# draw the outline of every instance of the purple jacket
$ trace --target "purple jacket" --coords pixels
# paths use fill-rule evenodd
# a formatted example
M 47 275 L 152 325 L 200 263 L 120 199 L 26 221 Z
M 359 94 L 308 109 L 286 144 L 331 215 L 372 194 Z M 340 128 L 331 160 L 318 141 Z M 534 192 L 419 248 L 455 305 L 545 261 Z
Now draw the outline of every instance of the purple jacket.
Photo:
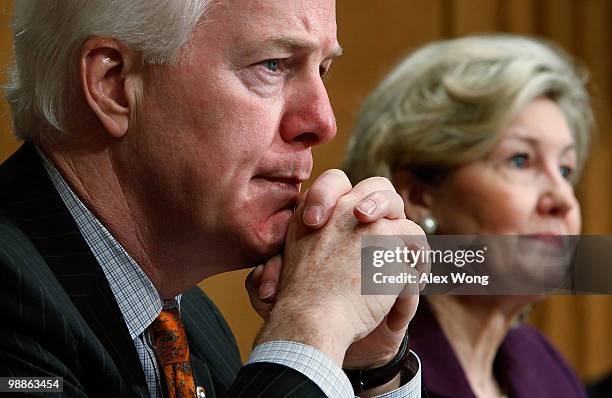
M 557 351 L 534 327 L 522 325 L 510 330 L 503 342 L 495 358 L 494 369 L 501 386 L 510 398 L 536 397 L 541 398 L 586 398 L 586 393 L 583 385 L 566 362 Z M 462 368 L 449 343 L 426 300 L 421 300 L 416 316 L 411 322 L 409 331 L 411 349 L 417 353 L 421 361 L 423 385 L 430 397 L 475 398 Z

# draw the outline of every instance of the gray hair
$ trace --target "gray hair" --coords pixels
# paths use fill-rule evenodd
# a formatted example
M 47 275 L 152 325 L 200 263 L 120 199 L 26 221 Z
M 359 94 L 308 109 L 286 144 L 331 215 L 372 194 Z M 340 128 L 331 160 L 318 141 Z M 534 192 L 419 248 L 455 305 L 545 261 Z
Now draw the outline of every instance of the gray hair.
M 435 42 L 420 49 L 405 59 L 391 72 L 365 101 L 349 144 L 345 168 L 353 183 L 376 174 L 390 178 L 393 168 L 410 169 L 420 178 L 432 183 L 460 165 L 483 156 L 492 149 L 499 139 L 503 128 L 530 102 L 537 97 L 548 97 L 560 107 L 570 127 L 577 152 L 578 166 L 575 175 L 579 175 L 588 151 L 593 118 L 589 96 L 585 87 L 587 76 L 571 57 L 555 45 L 538 39 L 509 35 L 466 37 L 452 40 Z
M 79 84 L 78 74 L 80 50 L 85 41 L 92 36 L 116 38 L 137 54 L 143 64 L 172 64 L 178 61 L 182 47 L 190 38 L 193 30 L 209 5 L 210 0 L 19 0 L 14 3 L 13 24 L 15 63 L 11 73 L 11 80 L 6 90 L 6 97 L 12 111 L 14 132 L 20 139 L 37 141 L 52 132 L 65 132 L 69 101 L 78 92 Z

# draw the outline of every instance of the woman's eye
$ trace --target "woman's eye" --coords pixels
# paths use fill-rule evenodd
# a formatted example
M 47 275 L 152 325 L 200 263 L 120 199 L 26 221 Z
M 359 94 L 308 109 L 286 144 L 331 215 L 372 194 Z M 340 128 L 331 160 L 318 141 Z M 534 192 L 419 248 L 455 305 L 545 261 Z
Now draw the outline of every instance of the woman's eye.
M 273 72 L 277 72 L 280 67 L 280 60 L 278 59 L 270 59 L 265 61 L 264 60 L 264 64 L 267 69 Z
M 560 169 L 561 175 L 566 179 L 570 177 L 573 171 L 571 167 L 565 166 L 561 166 Z
M 529 156 L 526 154 L 517 154 L 512 156 L 509 160 L 510 165 L 517 168 L 522 168 L 526 167 L 529 159 Z

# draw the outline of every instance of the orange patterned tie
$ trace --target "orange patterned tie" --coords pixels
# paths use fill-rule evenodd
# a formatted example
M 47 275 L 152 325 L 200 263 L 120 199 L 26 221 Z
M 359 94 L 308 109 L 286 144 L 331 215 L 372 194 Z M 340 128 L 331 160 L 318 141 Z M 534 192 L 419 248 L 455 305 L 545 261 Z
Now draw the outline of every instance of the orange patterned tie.
M 156 318 L 151 327 L 153 340 L 155 344 L 157 356 L 163 368 L 167 384 L 169 398 L 197 398 L 196 390 L 190 363 L 190 358 L 185 330 L 178 309 L 175 307 L 168 309 L 163 309 L 160 315 Z

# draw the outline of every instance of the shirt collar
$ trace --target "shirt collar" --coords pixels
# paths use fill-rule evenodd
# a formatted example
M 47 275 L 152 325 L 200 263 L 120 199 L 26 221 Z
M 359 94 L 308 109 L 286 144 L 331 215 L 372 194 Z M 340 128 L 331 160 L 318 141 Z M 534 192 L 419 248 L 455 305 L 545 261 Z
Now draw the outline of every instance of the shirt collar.
M 70 187 L 53 164 L 37 146 L 37 151 L 48 174 L 54 186 L 76 223 L 87 244 L 101 267 L 115 298 L 132 339 L 144 332 L 157 316 L 161 313 L 164 303 L 154 285 L 145 273 L 106 228 L 89 210 Z M 178 305 L 180 301 L 180 295 L 175 298 Z

